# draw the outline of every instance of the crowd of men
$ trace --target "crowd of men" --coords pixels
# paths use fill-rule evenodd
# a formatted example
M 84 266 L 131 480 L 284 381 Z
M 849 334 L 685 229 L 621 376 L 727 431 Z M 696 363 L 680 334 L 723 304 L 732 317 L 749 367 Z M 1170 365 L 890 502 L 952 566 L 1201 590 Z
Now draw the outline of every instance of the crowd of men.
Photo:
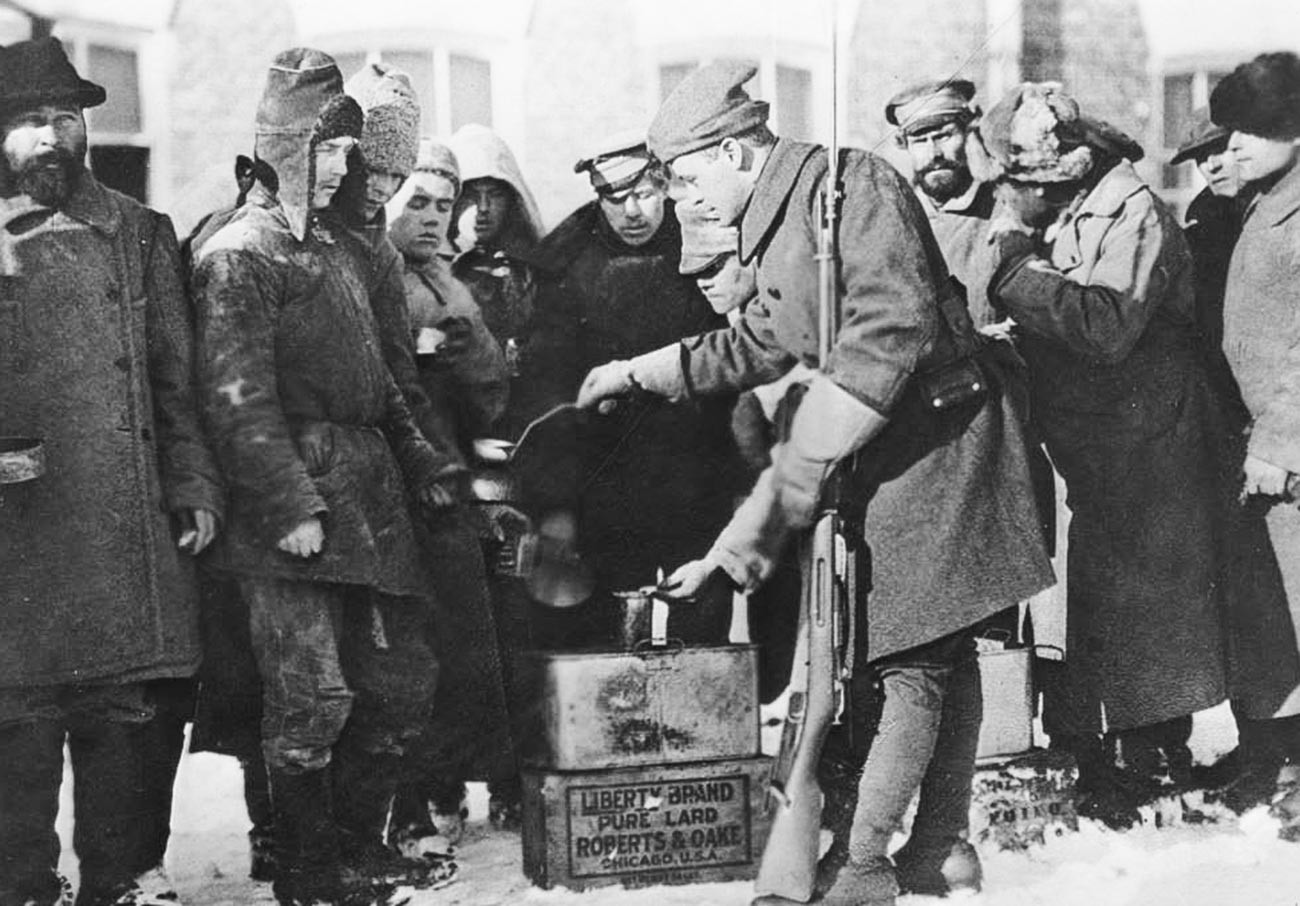
M 71 757 L 82 906 L 177 903 L 163 868 L 176 770 L 190 720 L 193 746 L 239 757 L 250 821 L 250 871 L 283 905 L 387 903 L 399 888 L 437 888 L 455 879 L 468 780 L 488 782 L 492 823 L 517 829 L 522 805 L 516 749 L 528 702 L 514 667 L 524 649 L 598 649 L 618 643 L 617 592 L 652 584 L 674 599 L 668 632 L 688 644 L 725 644 L 736 591 L 748 593 L 765 701 L 787 683 L 800 598 L 800 542 L 833 491 L 870 548 L 869 592 L 861 596 L 850 724 L 867 731 L 825 753 L 826 824 L 835 837 L 818 868 L 816 896 L 830 906 L 892 906 L 900 892 L 942 895 L 983 882 L 967 825 L 982 707 L 975 638 L 1053 582 L 1055 507 L 1070 507 L 1066 659 L 1043 670 L 1043 721 L 1053 746 L 1075 757 L 1079 811 L 1120 828 L 1167 785 L 1210 787 L 1237 812 L 1268 803 L 1285 839 L 1300 840 L 1300 360 L 1300 58 L 1266 53 L 1224 77 L 1175 160 L 1194 160 L 1207 182 L 1182 225 L 1133 168 L 1143 148 L 1051 83 L 1022 83 L 982 112 L 972 82 L 949 79 L 910 86 L 885 107 L 912 179 L 868 151 L 844 149 L 829 187 L 826 148 L 773 135 L 749 65 L 716 62 L 687 75 L 646 129 L 601 139 L 576 164 L 595 196 L 547 234 L 512 150 L 487 127 L 467 125 L 444 143 L 422 138 L 418 100 L 405 73 L 376 62 L 346 82 L 329 55 L 301 47 L 276 56 L 257 110 L 253 154 L 236 161 L 237 198 L 178 244 L 169 219 L 103 186 L 86 168 L 85 110 L 106 100 L 49 38 L 0 48 L 0 434 L 40 440 L 45 473 L 0 487 L 5 630 L 0 636 L 0 906 L 71 904 L 54 829 L 66 743 Z M 1238 722 L 1238 751 L 1209 770 L 1191 764 L 1191 714 L 1227 699 Z M 833 336 L 819 337 L 817 235 L 835 222 L 839 316 Z M 485 437 L 521 440 L 504 498 L 474 502 Z M 918 792 L 907 844 L 889 848 Z

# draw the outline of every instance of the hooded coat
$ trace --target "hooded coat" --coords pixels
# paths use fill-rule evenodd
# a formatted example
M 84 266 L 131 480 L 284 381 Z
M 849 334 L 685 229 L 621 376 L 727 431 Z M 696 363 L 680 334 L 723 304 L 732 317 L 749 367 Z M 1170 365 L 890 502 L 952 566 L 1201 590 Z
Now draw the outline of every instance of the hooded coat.
M 1250 420 L 1245 432 L 1238 436 L 1234 474 L 1238 479 L 1246 453 L 1300 475 L 1300 324 L 1296 320 L 1297 288 L 1300 284 L 1300 165 L 1252 200 L 1229 265 L 1224 303 L 1224 349 Z M 1255 496 L 1238 513 L 1237 530 L 1253 541 L 1253 550 L 1239 551 L 1237 576 L 1254 584 L 1232 601 L 1230 638 L 1232 697 L 1253 718 L 1300 715 L 1300 658 L 1296 653 L 1300 623 L 1300 515 L 1293 501 Z M 1280 577 L 1285 594 L 1277 593 L 1276 578 Z
M 297 68 L 275 68 L 258 112 L 257 157 L 275 173 L 278 193 L 258 184 L 245 205 L 197 251 L 194 271 L 203 408 L 230 490 L 230 526 L 214 553 L 214 564 L 237 574 L 368 586 L 391 595 L 426 596 L 427 579 L 421 568 L 406 496 L 437 478 L 447 466 L 420 433 L 385 362 L 368 294 L 369 273 L 341 240 L 342 225 L 328 223 L 310 210 L 314 138 L 342 95 L 337 69 L 327 57 L 314 61 L 310 52 Z M 278 540 L 312 516 L 323 519 L 326 545 L 318 556 L 300 559 L 277 549 Z
M 31 482 L 0 486 L 0 566 L 5 582 L 4 631 L 0 633 L 0 686 L 132 681 L 192 675 L 199 661 L 195 589 L 189 557 L 177 551 L 171 516 L 196 508 L 222 513 L 222 496 L 217 467 L 202 436 L 192 385 L 192 341 L 176 239 L 170 221 L 83 174 L 67 203 L 55 212 L 18 199 L 0 201 L 0 280 L 5 288 L 0 319 L 0 434 L 41 438 L 47 460 L 45 474 Z
M 513 154 L 503 140 L 492 130 L 477 124 L 469 124 L 459 129 L 447 142 L 458 163 L 462 187 L 475 179 L 491 178 L 508 185 L 515 195 L 514 216 L 491 247 L 475 246 L 464 249 L 453 265 L 452 274 L 470 290 L 488 329 L 501 348 L 512 379 L 510 389 L 512 397 L 523 389 L 518 378 L 532 329 L 536 291 L 536 274 L 528 262 L 530 252 L 544 233 L 540 213 Z M 499 427 L 504 434 L 514 438 L 525 426 L 523 419 L 512 404 L 509 414 Z M 453 221 L 448 237 L 456 243 L 458 224 Z
M 1215 705 L 1225 697 L 1225 684 L 1216 581 L 1224 499 L 1215 440 L 1223 425 L 1198 346 L 1191 256 L 1176 220 L 1125 160 L 1109 169 L 1056 228 L 1055 237 L 1043 253 L 1005 261 L 989 293 L 1016 320 L 1023 335 L 1019 345 L 1030 366 L 1033 412 L 1055 466 L 1065 480 L 1072 519 L 1069 530 L 1067 654 L 1062 684 L 1047 691 L 1045 716 L 1049 731 L 1078 733 L 1128 729 L 1179 717 Z

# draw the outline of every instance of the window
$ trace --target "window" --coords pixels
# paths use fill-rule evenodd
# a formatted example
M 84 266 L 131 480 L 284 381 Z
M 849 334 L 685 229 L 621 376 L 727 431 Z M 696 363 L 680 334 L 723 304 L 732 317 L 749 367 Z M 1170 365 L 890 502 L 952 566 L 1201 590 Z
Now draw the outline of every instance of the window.
M 752 96 L 768 99 L 772 106 L 771 124 L 776 132 L 785 137 L 802 140 L 811 139 L 814 131 L 813 102 L 813 72 L 807 68 L 776 63 L 772 60 L 744 60 L 757 68 L 759 73 L 744 86 Z M 701 65 L 723 58 L 712 58 L 683 62 L 666 63 L 659 67 L 659 83 L 661 100 L 667 97 L 688 74 Z
M 406 72 L 419 99 L 421 110 L 421 133 L 425 136 L 450 134 L 464 124 L 473 122 L 493 126 L 492 66 L 489 60 L 469 55 L 450 52 L 447 48 L 435 45 L 426 49 L 408 47 L 352 49 L 331 52 L 346 80 L 370 61 L 382 61 Z
M 450 79 L 451 128 L 455 130 L 468 123 L 477 123 L 487 126 L 492 126 L 492 101 L 490 64 L 486 61 L 467 56 L 452 54 L 449 59 Z
M 88 134 L 88 158 L 91 172 L 104 184 L 145 203 L 150 202 L 153 150 L 153 141 L 147 101 L 143 85 L 141 47 L 131 36 L 123 36 L 120 42 L 105 41 L 102 33 L 91 36 L 62 33 L 58 35 L 71 62 L 88 79 L 105 88 L 106 99 L 103 105 L 86 110 Z

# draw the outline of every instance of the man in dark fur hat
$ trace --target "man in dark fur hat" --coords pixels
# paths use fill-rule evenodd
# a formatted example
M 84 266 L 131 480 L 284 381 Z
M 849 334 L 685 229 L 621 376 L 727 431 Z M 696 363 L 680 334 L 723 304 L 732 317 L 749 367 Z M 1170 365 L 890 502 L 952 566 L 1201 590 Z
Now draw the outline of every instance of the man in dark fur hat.
M 1300 59 L 1293 52 L 1266 53 L 1240 66 L 1217 86 L 1211 97 L 1211 118 L 1231 133 L 1228 143 L 1246 187 L 1254 191 L 1228 270 L 1224 302 L 1224 350 L 1243 401 L 1249 426 L 1237 439 L 1236 474 L 1244 474 L 1243 503 L 1234 535 L 1255 538 L 1257 550 L 1240 552 L 1253 582 L 1249 591 L 1269 590 L 1263 579 L 1280 575 L 1283 591 L 1268 598 L 1257 594 L 1232 599 L 1230 611 L 1232 699 L 1240 730 L 1242 758 L 1249 774 L 1259 775 L 1253 804 L 1286 789 L 1274 806 L 1285 839 L 1300 840 L 1300 792 L 1280 770 L 1289 762 L 1289 774 L 1300 761 L 1300 677 L 1296 670 L 1300 603 L 1300 522 L 1295 505 L 1300 472 L 1300 365 L 1295 355 L 1300 342 L 1296 318 L 1297 287 L 1300 283 L 1300 94 Z

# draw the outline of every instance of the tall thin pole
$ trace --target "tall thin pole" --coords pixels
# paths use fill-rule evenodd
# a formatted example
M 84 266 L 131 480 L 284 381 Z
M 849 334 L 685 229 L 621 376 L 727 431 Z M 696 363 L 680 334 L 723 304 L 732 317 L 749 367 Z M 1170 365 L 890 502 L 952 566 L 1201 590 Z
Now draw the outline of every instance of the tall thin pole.
M 828 163 L 826 188 L 823 197 L 822 236 L 817 249 L 820 285 L 819 290 L 818 368 L 825 369 L 829 362 L 830 352 L 839 324 L 838 273 L 837 261 L 838 175 L 839 151 L 838 126 L 838 57 L 837 0 L 829 0 L 831 21 L 830 122 L 830 141 L 827 149 Z

